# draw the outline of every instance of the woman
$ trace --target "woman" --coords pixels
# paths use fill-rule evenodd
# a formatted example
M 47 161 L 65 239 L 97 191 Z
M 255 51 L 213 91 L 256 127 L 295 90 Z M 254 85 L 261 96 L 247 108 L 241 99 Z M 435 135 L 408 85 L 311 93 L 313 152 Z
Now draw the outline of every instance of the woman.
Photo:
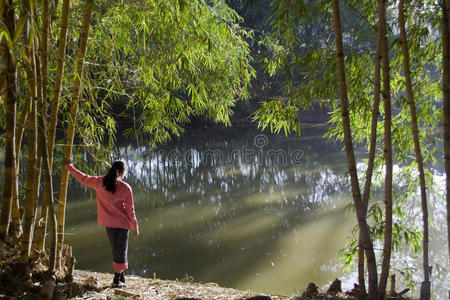
M 105 176 L 89 176 L 76 169 L 70 162 L 64 166 L 75 178 L 79 182 L 96 190 L 97 194 L 97 213 L 98 225 L 106 227 L 107 234 L 112 248 L 113 260 L 113 266 L 115 273 L 113 284 L 114 287 L 120 287 L 125 286 L 125 281 L 124 270 L 128 269 L 127 256 L 129 229 L 133 229 L 135 237 L 139 235 L 139 229 L 134 208 L 132 190 L 130 186 L 122 180 L 126 171 L 123 161 L 115 161 Z

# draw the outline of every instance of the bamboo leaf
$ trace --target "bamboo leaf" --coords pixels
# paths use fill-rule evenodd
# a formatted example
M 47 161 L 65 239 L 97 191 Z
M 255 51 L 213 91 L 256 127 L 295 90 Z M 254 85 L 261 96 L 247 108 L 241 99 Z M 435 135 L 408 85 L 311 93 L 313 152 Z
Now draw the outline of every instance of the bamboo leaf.
M 16 27 L 16 29 L 14 33 L 13 43 L 15 44 L 18 40 L 20 37 L 21 33 L 22 33 L 24 28 L 27 21 L 27 14 L 22 14 L 17 22 Z

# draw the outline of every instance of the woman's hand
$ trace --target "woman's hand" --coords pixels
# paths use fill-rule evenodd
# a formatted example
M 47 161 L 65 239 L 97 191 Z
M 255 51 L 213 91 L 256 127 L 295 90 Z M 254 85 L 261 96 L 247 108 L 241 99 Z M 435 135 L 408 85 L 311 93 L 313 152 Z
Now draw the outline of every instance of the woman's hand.
M 139 234 L 139 229 L 135 230 L 133 230 L 134 234 L 133 232 L 134 237 L 137 237 Z

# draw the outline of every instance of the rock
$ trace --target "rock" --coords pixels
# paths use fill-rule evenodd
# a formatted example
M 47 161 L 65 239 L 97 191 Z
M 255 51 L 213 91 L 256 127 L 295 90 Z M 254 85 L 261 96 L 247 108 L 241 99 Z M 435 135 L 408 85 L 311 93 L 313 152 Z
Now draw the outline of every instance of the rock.
M 327 294 L 331 294 L 334 295 L 342 292 L 341 285 L 341 281 L 339 279 L 335 279 L 332 283 L 328 290 L 327 289 Z
M 46 299 L 52 299 L 56 282 L 56 280 L 55 276 L 50 276 L 52 277 L 47 280 L 46 280 L 43 286 L 40 291 L 40 294 L 41 298 Z
M 245 300 L 271 300 L 271 297 L 267 296 L 256 296 L 248 298 Z
M 311 283 L 308 284 L 306 291 L 302 294 L 301 298 L 306 298 L 304 299 L 312 298 L 318 295 L 319 294 L 318 289 L 319 288 L 315 285 L 316 284 L 311 282 Z
M 363 296 L 363 294 L 358 284 L 354 284 L 354 288 L 350 291 L 347 291 L 347 294 L 352 296 L 357 297 Z
M 89 276 L 84 282 L 84 285 L 92 288 L 97 289 L 100 287 L 100 283 L 98 279 L 93 276 Z

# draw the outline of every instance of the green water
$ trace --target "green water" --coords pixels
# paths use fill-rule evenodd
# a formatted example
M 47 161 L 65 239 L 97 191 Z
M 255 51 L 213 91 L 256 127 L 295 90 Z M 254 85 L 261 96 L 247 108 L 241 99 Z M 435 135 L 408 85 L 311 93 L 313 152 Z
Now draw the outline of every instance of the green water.
M 260 133 L 249 128 L 211 129 L 191 130 L 179 139 L 157 149 L 152 149 L 136 145 L 117 145 L 117 156 L 127 162 L 128 172 L 125 179 L 133 188 L 137 215 L 141 233 L 139 237 L 129 239 L 129 273 L 152 277 L 154 272 L 161 279 L 180 279 L 188 275 L 198 282 L 216 282 L 224 286 L 267 293 L 288 295 L 302 291 L 312 281 L 322 288 L 335 278 L 343 278 L 345 287 L 351 287 L 355 279 L 355 273 L 343 273 L 337 254 L 351 234 L 355 218 L 344 209 L 351 202 L 348 184 L 345 154 L 341 151 L 342 146 L 323 139 L 324 127 L 314 126 L 305 128 L 301 137 L 286 137 Z M 95 195 L 72 180 L 68 197 L 66 232 L 66 242 L 72 245 L 78 268 L 111 273 L 111 254 L 104 227 L 97 226 Z M 439 289 L 445 296 L 446 274 Z M 397 256 L 409 258 L 407 251 Z M 446 247 L 442 240 L 436 248 Z M 438 229 L 443 231 L 443 224 Z

